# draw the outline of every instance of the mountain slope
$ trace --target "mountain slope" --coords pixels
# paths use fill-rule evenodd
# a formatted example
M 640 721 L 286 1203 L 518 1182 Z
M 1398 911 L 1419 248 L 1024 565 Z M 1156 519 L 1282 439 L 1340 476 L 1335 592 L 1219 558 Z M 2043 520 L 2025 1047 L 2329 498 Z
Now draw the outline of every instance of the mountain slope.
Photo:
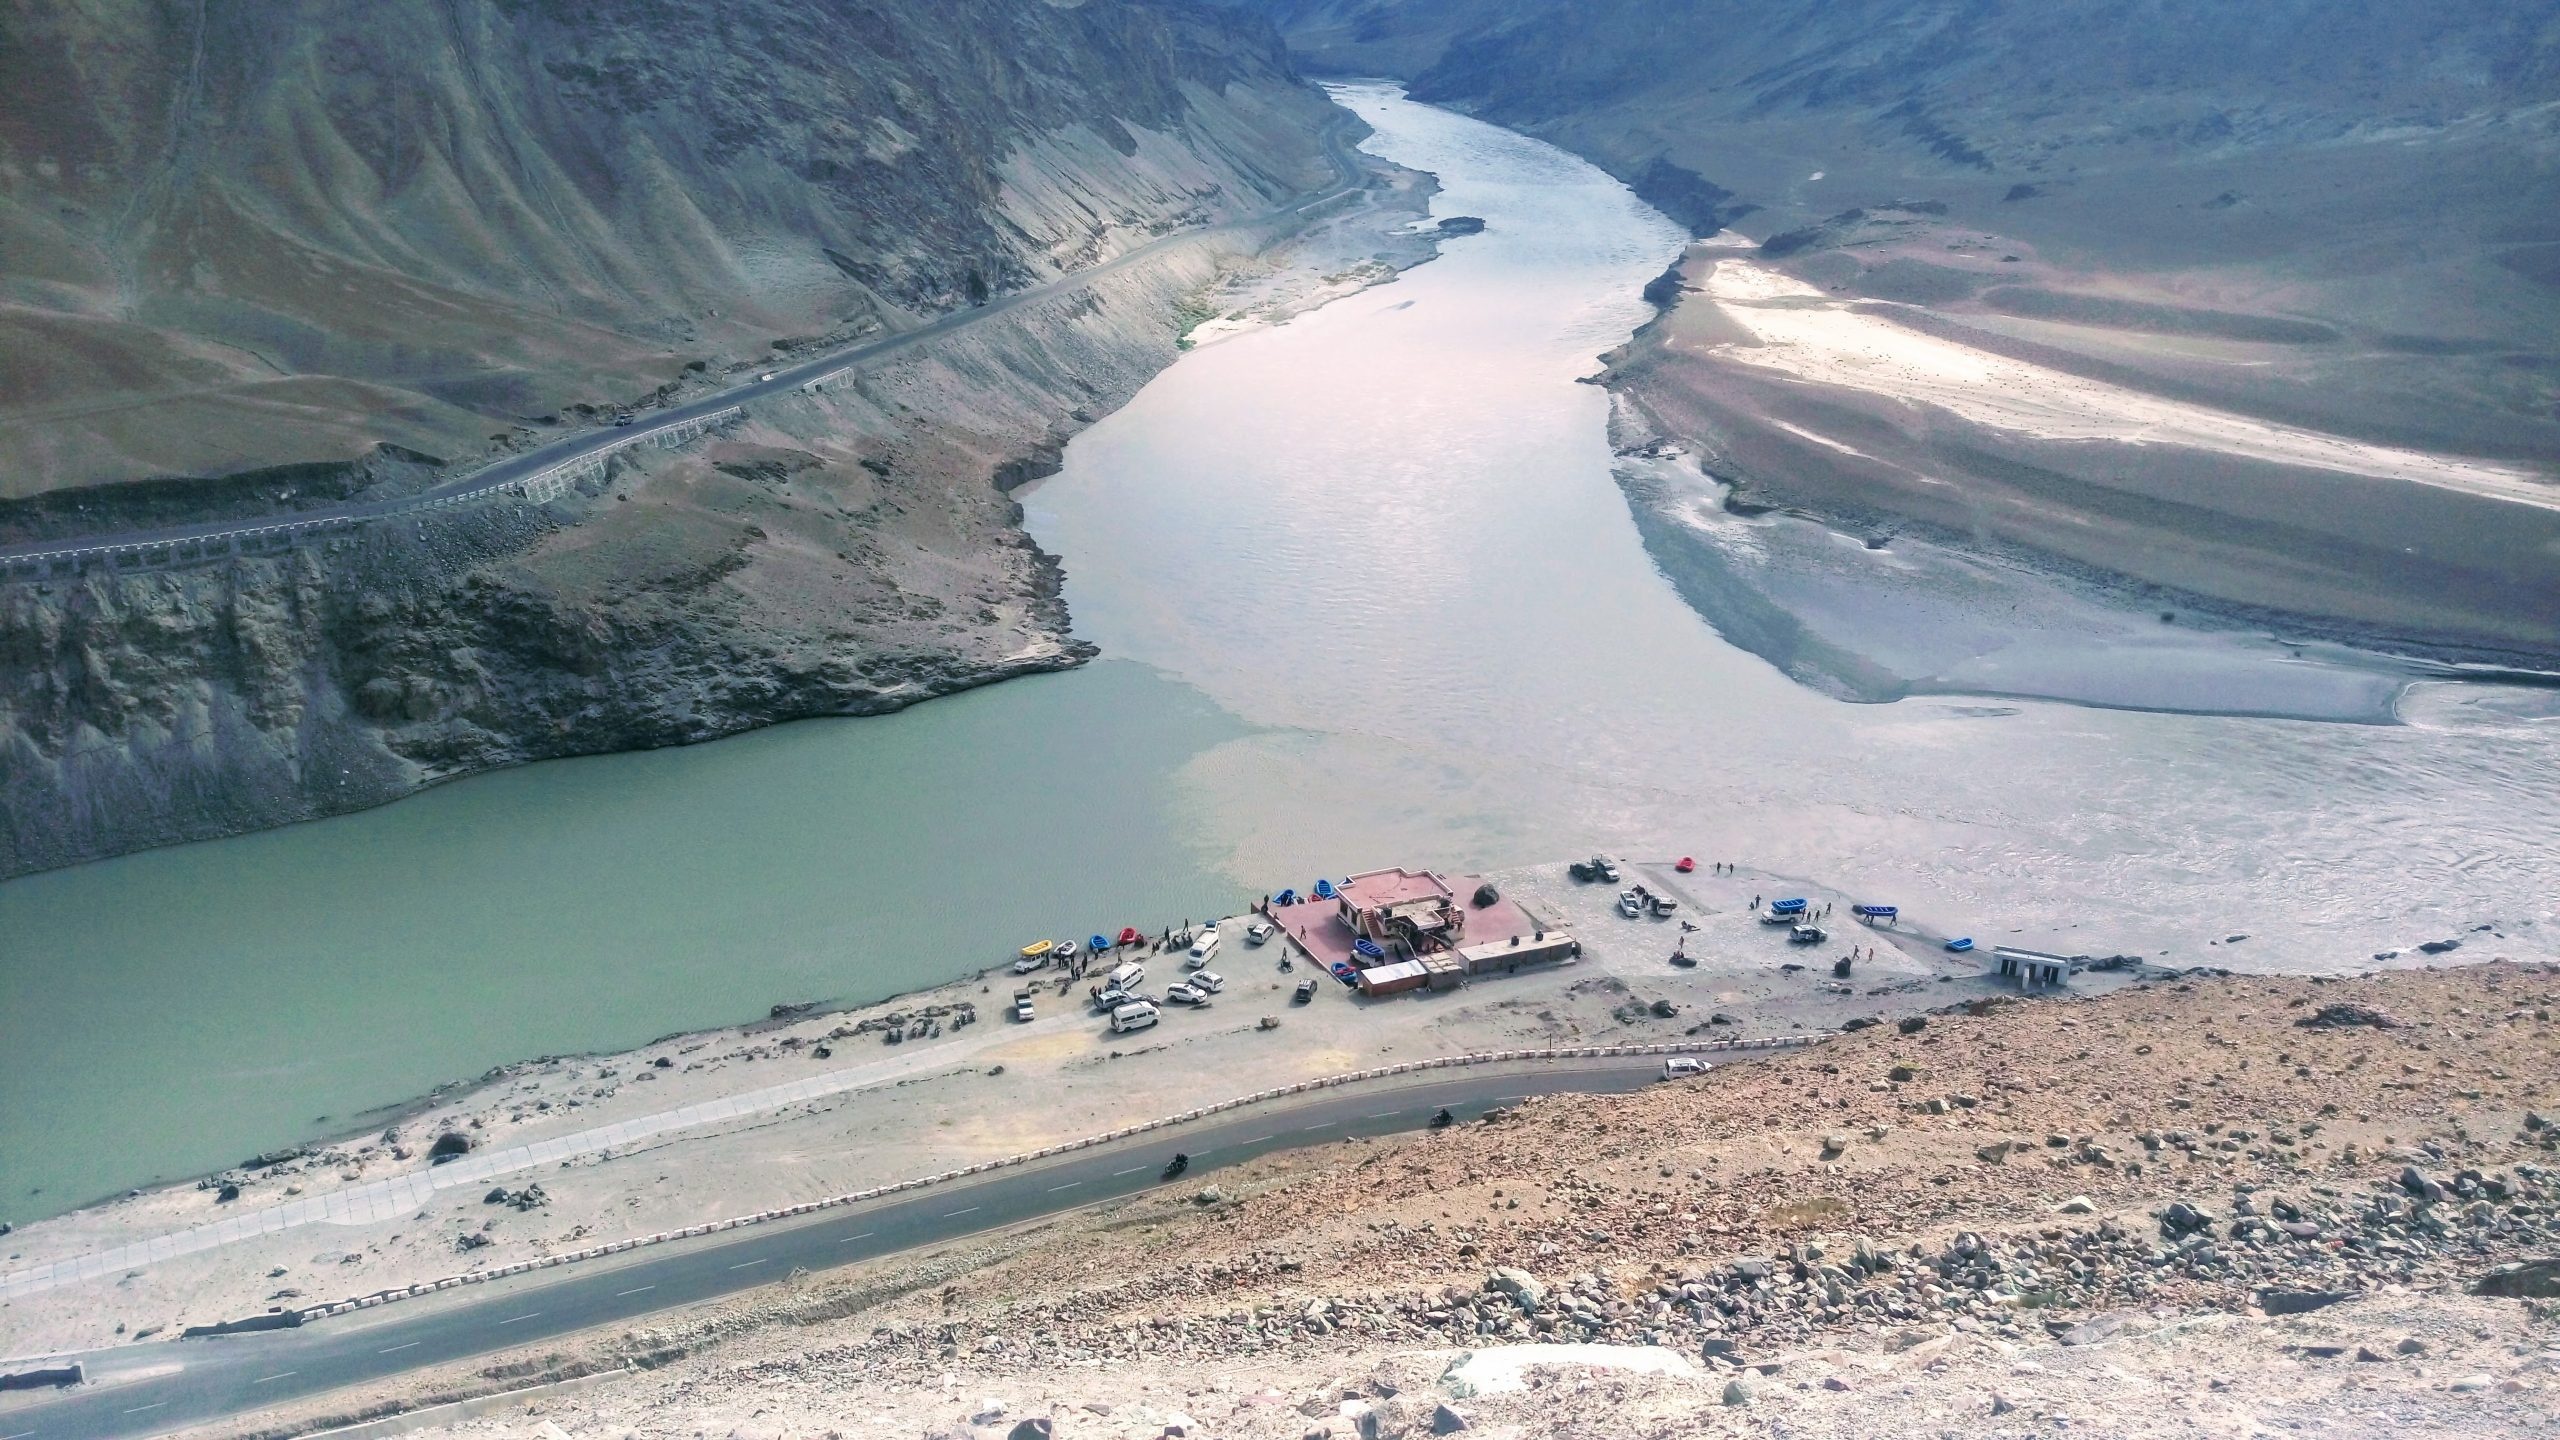
M 2056 568 L 2134 606 L 2419 653 L 2547 666 L 2560 654 L 2560 356 L 2560 13 L 2526 0 L 2466 0 L 2430 7 L 2311 0 L 2238 7 L 2201 0 L 1844 0 L 1265 0 L 1311 67 L 1401 73 L 1416 96 L 1533 132 L 1597 161 L 1703 237 L 1727 226 L 1753 247 L 1693 251 L 1673 322 L 1620 357 L 1613 384 L 1648 431 L 1701 457 L 1717 480 L 1876 542 L 1906 534 Z M 1890 378 L 1773 381 L 1706 274 L 1719 264 L 1767 269 L 1868 319 L 1968 351 L 1985 372 L 2026 364 L 2059 388 L 2105 387 L 2127 412 L 2167 402 L 2302 433 L 2488 463 L 2548 493 L 2546 506 L 2411 490 L 2371 496 L 2315 465 L 2271 465 L 2209 448 L 2056 436 L 1969 422 L 1893 390 Z M 1924 669 L 1860 691 L 1883 698 L 1945 678 Z
M 1010 675 L 1076 664 L 1054 560 L 1033 547 L 1006 492 L 1177 356 L 1185 307 L 1231 263 L 1299 223 L 1225 227 L 1336 183 L 1337 109 L 1294 75 L 1266 25 L 1168 0 L 782 0 L 577 6 L 543 0 L 390 0 L 370 5 L 99 0 L 0 12 L 0 542 L 415 494 L 490 452 L 597 423 L 608 406 L 710 391 L 729 375 L 1029 288 L 1173 237 L 1129 266 L 907 348 L 816 394 L 770 400 L 678 452 L 636 448 L 556 502 L 440 510 L 266 554 L 140 574 L 108 568 L 0 583 L 0 876 L 375 805 L 441 780 L 530 759 L 687 742 L 803 715 L 880 712 Z
M 964 0 L 928 5 L 776 0 L 710 8 L 657 1 L 600 7 L 523 0 L 367 5 L 126 2 L 82 7 L 14 5 L 0 24 L 0 234 L 7 259 L 0 287 L 1 496 L 74 484 L 356 458 L 382 438 L 451 459 L 568 404 L 630 398 L 679 377 L 687 360 L 763 352 L 772 342 L 887 324 L 1039 281 L 1172 224 L 1251 208 L 1322 176 L 1308 132 L 1321 105 L 1294 86 L 1267 32 L 1177 5 L 1111 0 L 1073 6 Z

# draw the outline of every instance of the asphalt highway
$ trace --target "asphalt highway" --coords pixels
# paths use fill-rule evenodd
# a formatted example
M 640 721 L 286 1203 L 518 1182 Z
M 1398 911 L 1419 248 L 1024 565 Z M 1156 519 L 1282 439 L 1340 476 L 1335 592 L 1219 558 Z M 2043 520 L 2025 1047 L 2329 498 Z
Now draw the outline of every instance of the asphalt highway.
M 761 372 L 770 375 L 674 408 L 643 412 L 631 426 L 601 428 L 569 436 L 505 459 L 411 497 L 236 520 L 45 540 L 0 547 L 0 565 L 41 558 L 65 559 L 83 555 L 326 528 L 390 518 L 496 492 L 566 463 L 640 441 L 756 400 L 783 395 L 867 363 L 890 358 L 930 340 L 1019 307 L 1067 294 L 1173 247 L 1209 235 L 1244 231 L 1307 212 L 1353 192 L 1363 182 L 1358 165 L 1339 125 L 1325 135 L 1326 157 L 1337 173 L 1336 184 L 1259 215 L 1168 235 L 1108 261 L 970 309 L 950 312 L 918 327 Z
M 1444 1105 L 1462 1119 L 1534 1093 L 1624 1093 L 1661 1076 L 1660 1057 L 1489 1067 L 1416 1082 L 1343 1087 L 1248 1109 L 1136 1140 L 922 1190 L 880 1205 L 760 1226 L 317 1321 L 301 1328 L 204 1340 L 129 1346 L 73 1357 L 86 1365 L 90 1383 L 55 1398 L 0 1407 L 0 1440 L 135 1440 L 434 1365 L 468 1359 L 733 1294 L 787 1278 L 955 1240 L 1157 1188 L 1172 1154 L 1187 1152 L 1192 1164 L 1176 1185 L 1197 1186 L 1205 1174 L 1264 1154 L 1357 1136 L 1379 1136 L 1423 1128 Z M 1761 1051 L 1733 1051 L 1715 1058 L 1757 1058 Z

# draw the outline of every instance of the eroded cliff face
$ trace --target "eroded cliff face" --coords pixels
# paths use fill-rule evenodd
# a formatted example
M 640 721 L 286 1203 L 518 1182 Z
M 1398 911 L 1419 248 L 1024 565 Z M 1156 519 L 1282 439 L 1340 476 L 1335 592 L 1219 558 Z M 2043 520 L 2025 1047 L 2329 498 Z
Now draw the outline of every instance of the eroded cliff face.
M 1005 676 L 1075 663 L 1054 562 L 1029 543 L 1007 491 L 1176 356 L 1184 304 L 1275 230 L 1211 228 L 1268 212 L 1334 178 L 1325 136 L 1342 116 L 1290 73 L 1269 30 L 1242 17 L 1138 0 L 571 6 L 501 0 L 256 6 L 209 2 L 9 13 L 0 52 L 15 99 L 0 118 L 0 357 L 0 536 L 22 540 L 403 493 L 620 400 L 707 391 L 728 376 L 1078 272 L 1165 236 L 1203 232 L 1127 267 L 936 338 L 823 393 L 772 402 L 673 452 L 642 448 L 561 502 L 470 507 L 366 528 L 286 555 L 191 569 L 0 584 L 0 876 L 378 804 L 441 779 L 527 759 L 692 741 L 796 716 L 876 712 Z
M 201 568 L 0 587 L 0 875 L 376 805 L 445 778 L 534 759 L 690 742 L 792 717 L 880 712 L 996 679 L 1074 664 L 1090 651 L 1069 637 L 1056 561 L 1032 545 L 999 481 L 1035 475 L 1070 432 L 1124 401 L 1178 353 L 1178 311 L 1247 240 L 1207 238 L 1070 294 L 966 329 L 823 394 L 773 402 L 674 452 L 640 448 L 583 491 L 549 505 L 488 505 L 371 527 L 289 555 Z

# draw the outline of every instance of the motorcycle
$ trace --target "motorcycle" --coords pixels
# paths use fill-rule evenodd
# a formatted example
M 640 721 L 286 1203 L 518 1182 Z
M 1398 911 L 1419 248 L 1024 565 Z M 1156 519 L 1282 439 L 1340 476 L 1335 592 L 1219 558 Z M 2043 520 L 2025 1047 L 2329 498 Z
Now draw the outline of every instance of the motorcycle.
M 1187 1153 L 1177 1152 L 1163 1172 L 1164 1179 L 1171 1180 L 1181 1175 L 1187 1169 L 1190 1162 Z
M 1443 1107 L 1437 1111 L 1430 1121 L 1430 1126 L 1435 1129 L 1446 1128 L 1452 1125 L 1455 1117 L 1450 1109 Z

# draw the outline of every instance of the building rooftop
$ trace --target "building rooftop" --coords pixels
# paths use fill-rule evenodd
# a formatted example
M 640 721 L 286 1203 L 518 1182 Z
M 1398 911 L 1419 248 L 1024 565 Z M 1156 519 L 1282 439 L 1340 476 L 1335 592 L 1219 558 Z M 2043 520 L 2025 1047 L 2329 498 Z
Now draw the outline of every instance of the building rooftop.
M 1455 893 L 1446 881 L 1432 871 L 1415 872 L 1398 867 L 1354 875 L 1340 887 L 1340 894 L 1357 909 L 1368 910 L 1392 907 L 1418 901 L 1455 902 Z

